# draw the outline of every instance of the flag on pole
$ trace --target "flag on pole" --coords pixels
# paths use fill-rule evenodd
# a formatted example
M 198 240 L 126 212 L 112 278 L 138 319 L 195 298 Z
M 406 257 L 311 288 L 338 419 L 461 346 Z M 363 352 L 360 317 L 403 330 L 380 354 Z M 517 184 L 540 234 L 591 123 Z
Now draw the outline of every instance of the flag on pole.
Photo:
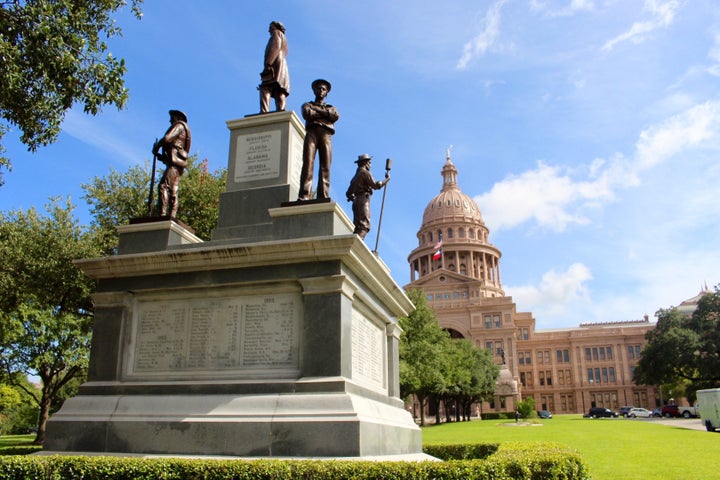
M 442 236 L 440 233 L 438 241 L 434 247 L 434 252 L 432 258 L 434 260 L 439 260 L 442 256 Z

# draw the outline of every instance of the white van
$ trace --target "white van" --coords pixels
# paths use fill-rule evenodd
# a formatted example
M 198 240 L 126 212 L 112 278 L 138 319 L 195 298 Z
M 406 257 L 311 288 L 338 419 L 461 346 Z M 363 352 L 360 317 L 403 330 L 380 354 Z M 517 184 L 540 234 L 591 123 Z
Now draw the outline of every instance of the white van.
M 720 428 L 720 388 L 713 389 L 697 390 L 697 400 L 699 404 L 699 414 L 708 431 L 715 431 L 715 429 Z

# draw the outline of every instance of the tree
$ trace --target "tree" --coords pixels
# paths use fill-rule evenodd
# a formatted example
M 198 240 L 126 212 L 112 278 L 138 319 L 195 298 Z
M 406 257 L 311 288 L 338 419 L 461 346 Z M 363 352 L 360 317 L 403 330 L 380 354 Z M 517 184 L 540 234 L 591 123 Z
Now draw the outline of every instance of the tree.
M 75 259 L 98 256 L 99 252 L 90 235 L 79 227 L 73 215 L 73 207 L 68 200 L 64 205 L 56 198 L 46 207 L 50 216 L 41 216 L 33 209 L 0 214 L 0 367 L 6 380 L 30 394 L 39 407 L 39 422 L 36 443 L 43 443 L 46 423 L 49 416 L 52 402 L 67 383 L 84 372 L 88 363 L 92 314 L 91 292 L 94 285 L 71 261 Z M 40 392 L 17 380 L 28 376 L 39 377 L 41 384 Z
M 686 385 L 687 397 L 693 397 L 695 390 L 720 386 L 720 292 L 716 286 L 715 292 L 704 295 L 700 300 L 695 311 L 688 316 L 675 309 L 660 310 L 656 315 L 658 319 L 657 326 L 646 334 L 647 343 L 642 351 L 642 355 L 634 374 L 634 383 L 656 385 L 669 384 Z
M 119 109 L 124 107 L 129 94 L 122 79 L 126 71 L 124 59 L 114 58 L 104 40 L 121 34 L 121 30 L 116 24 L 111 15 L 126 5 L 126 0 L 0 0 L 0 117 L 0 140 L 10 126 L 17 126 L 22 133 L 20 139 L 33 153 L 39 147 L 56 141 L 66 112 L 76 103 L 81 104 L 85 113 L 96 115 L 104 105 L 114 105 Z M 141 18 L 140 6 L 143 0 L 132 0 L 131 8 L 137 19 Z M 1 155 L 5 151 L 0 142 L 0 167 L 10 168 L 10 160 Z
M 399 324 L 403 331 L 400 340 L 400 384 L 401 396 L 404 398 L 412 394 L 416 395 L 420 403 L 421 411 L 421 425 L 425 425 L 424 406 L 429 395 L 437 391 L 438 386 L 443 384 L 442 370 L 445 357 L 443 350 L 445 342 L 449 339 L 449 334 L 441 329 L 434 312 L 427 304 L 424 294 L 421 290 L 411 290 L 406 293 L 415 306 L 415 310 L 410 315 L 399 318 Z
M 18 383 L 24 383 L 23 388 L 18 387 L 7 382 L 0 383 L 0 433 L 5 435 L 20 434 L 26 433 L 32 428 L 37 427 L 38 412 L 38 408 L 33 396 L 29 395 L 26 391 L 37 391 L 38 389 L 27 380 L 24 376 L 18 375 L 16 379 Z
M 85 192 L 85 199 L 91 207 L 91 213 L 94 217 L 91 226 L 98 238 L 98 242 L 104 254 L 112 254 L 118 242 L 116 227 L 128 223 L 131 218 L 147 216 L 147 203 L 150 180 L 149 166 L 134 165 L 123 173 L 112 169 L 106 177 L 96 177 L 82 187 Z M 212 230 L 217 224 L 219 208 L 219 196 L 224 190 L 226 182 L 226 170 L 219 170 L 211 173 L 207 169 L 207 159 L 197 163 L 197 154 L 188 158 L 188 165 L 180 183 L 180 207 L 177 218 L 196 230 L 196 235 L 205 240 L 209 240 Z
M 522 418 L 531 418 L 536 416 L 535 409 L 535 401 L 533 397 L 528 397 L 524 400 L 518 402 L 517 406 L 517 410 L 519 414 Z

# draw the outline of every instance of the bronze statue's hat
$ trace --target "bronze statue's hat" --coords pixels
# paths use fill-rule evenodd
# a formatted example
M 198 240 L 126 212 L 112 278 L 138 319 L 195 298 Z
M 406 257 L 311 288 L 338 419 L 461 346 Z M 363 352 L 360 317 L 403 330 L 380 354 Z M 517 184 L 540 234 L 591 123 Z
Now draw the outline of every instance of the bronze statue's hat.
M 270 25 L 275 27 L 282 31 L 284 34 L 286 31 L 286 29 L 283 23 L 279 21 L 272 21 Z
M 317 79 L 312 82 L 311 86 L 313 90 L 317 87 L 315 86 L 322 84 L 326 85 L 328 92 L 330 91 L 332 87 L 329 81 L 322 79 Z
M 368 154 L 360 154 L 357 159 L 354 163 L 360 164 L 363 163 L 371 161 L 372 158 L 373 157 Z
M 181 119 L 180 120 L 187 123 L 187 117 L 185 113 L 181 111 L 177 110 L 170 110 L 169 113 L 170 116 L 177 116 Z

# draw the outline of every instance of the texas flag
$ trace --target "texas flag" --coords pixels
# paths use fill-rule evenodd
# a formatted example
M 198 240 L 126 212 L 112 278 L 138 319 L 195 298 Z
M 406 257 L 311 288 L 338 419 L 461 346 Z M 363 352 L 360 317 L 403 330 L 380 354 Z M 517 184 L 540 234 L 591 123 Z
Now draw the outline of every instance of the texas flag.
M 442 235 L 439 236 L 439 240 L 437 243 L 434 247 L 434 252 L 432 258 L 434 260 L 439 260 L 442 256 Z

